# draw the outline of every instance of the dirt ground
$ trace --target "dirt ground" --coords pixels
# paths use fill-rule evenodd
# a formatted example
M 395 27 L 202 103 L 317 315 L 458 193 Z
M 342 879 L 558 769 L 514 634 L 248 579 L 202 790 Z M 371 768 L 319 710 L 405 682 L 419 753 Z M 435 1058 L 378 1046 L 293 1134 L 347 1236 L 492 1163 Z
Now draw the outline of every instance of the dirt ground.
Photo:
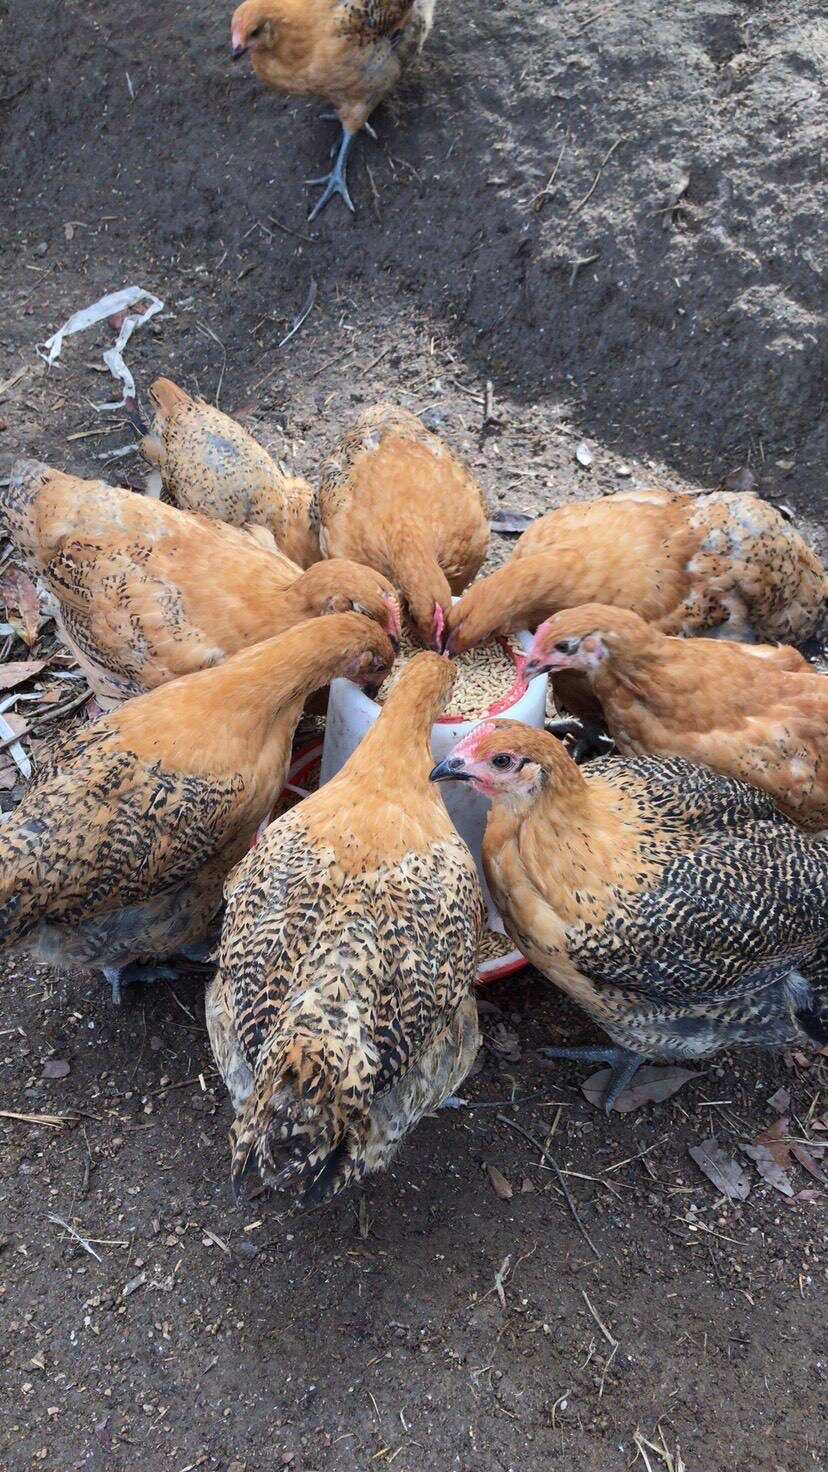
M 0 477 L 15 451 L 141 486 L 141 462 L 100 457 L 132 441 L 124 421 L 91 406 L 113 395 L 99 358 L 113 336 L 106 327 L 70 341 L 50 374 L 32 351 L 76 309 L 128 283 L 156 291 L 166 307 L 126 350 L 140 390 L 162 372 L 240 415 L 287 467 L 313 474 L 324 446 L 357 406 L 387 395 L 416 409 L 466 454 L 494 502 L 531 510 L 635 483 L 709 486 L 746 463 L 824 550 L 825 378 L 825 16 L 818 2 L 717 0 L 442 3 L 422 62 L 376 119 L 379 141 L 357 143 L 351 175 L 356 218 L 335 203 L 309 228 L 305 176 L 319 172 L 334 133 L 315 105 L 274 98 L 229 59 L 227 8 L 86 0 L 0 0 L 0 155 L 5 201 L 0 229 Z M 753 1172 L 748 1200 L 727 1205 L 686 1153 L 711 1132 L 731 1155 L 777 1117 L 769 1098 L 790 1089 L 791 1134 L 805 1138 L 828 1107 L 828 1064 L 728 1055 L 668 1102 L 607 1121 L 580 1093 L 583 1068 L 538 1063 L 544 1040 L 589 1038 L 588 1024 L 530 973 L 486 991 L 489 1045 L 464 1094 L 471 1106 L 424 1122 L 385 1179 L 298 1220 L 264 1195 L 236 1210 L 227 1185 L 229 1108 L 209 1058 L 197 978 L 143 992 L 116 1012 L 97 981 L 4 965 L 0 1259 L 3 1377 L 0 1464 L 11 1472 L 368 1469 L 453 1472 L 657 1472 L 827 1472 L 826 1198 L 798 1164 L 790 1200 Z M 316 284 L 315 303 L 299 332 L 279 348 Z M 46 1060 L 70 1065 L 63 1078 L 42 1078 Z M 564 1178 L 515 1124 L 546 1145 Z M 484 424 L 485 382 L 492 382 L 493 416 Z M 581 440 L 593 451 L 589 468 L 574 458 Z

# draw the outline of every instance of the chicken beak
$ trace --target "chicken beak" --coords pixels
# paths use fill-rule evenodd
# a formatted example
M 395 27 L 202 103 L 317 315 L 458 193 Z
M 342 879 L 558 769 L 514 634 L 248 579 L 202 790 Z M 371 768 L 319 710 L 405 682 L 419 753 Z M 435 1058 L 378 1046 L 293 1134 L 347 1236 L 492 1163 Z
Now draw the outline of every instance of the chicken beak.
M 231 59 L 235 62 L 245 55 L 248 49 L 246 45 L 238 43 L 233 45 L 231 53 Z
M 429 781 L 436 782 L 450 780 L 467 781 L 471 780 L 471 775 L 463 769 L 461 759 L 456 757 L 448 757 L 433 767 L 429 775 Z
M 527 684 L 531 681 L 547 672 L 548 667 L 536 659 L 527 659 L 524 664 L 522 673 Z

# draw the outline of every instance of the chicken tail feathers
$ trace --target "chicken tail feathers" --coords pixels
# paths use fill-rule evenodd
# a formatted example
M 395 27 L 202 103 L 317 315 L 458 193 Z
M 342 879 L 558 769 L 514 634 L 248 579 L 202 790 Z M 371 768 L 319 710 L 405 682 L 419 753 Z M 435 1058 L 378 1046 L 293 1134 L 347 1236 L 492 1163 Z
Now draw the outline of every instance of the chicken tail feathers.
M 253 1090 L 232 1134 L 231 1181 L 238 1201 L 246 1175 L 255 1167 L 266 1186 L 300 1197 L 304 1206 L 323 1202 L 364 1173 L 362 1151 L 378 1062 L 374 1044 L 365 1038 L 358 1009 L 353 1002 L 321 1006 L 317 997 L 303 1004 L 302 1014 L 312 1008 L 314 1016 L 300 1022 L 294 1009 L 289 1019 L 295 1027 L 288 1037 L 281 1028 L 263 1048 L 256 1065 Z
M 819 1047 L 825 1047 L 828 1043 L 828 1007 L 821 1008 L 810 1008 L 797 1010 L 794 1015 L 809 1039 Z

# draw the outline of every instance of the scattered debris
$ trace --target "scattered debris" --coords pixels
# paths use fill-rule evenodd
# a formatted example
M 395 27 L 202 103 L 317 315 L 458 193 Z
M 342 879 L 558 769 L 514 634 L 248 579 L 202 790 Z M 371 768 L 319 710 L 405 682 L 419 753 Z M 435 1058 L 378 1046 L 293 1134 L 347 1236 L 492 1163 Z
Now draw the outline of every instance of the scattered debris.
M 121 1292 L 121 1298 L 125 1299 L 129 1297 L 143 1286 L 147 1280 L 147 1273 L 143 1271 L 127 1282 Z
M 151 293 L 136 285 L 104 296 L 96 302 L 72 315 L 36 352 L 51 366 L 61 354 L 65 337 L 73 335 L 105 320 L 114 317 L 143 300 L 150 303 L 141 315 L 123 315 L 117 340 L 114 347 L 103 353 L 103 360 L 113 377 L 123 383 L 123 395 L 120 401 L 93 405 L 97 411 L 123 408 L 129 398 L 136 399 L 135 381 L 123 361 L 122 352 L 134 330 L 163 309 L 164 303 Z
M 31 661 L 13 661 L 0 666 L 0 690 L 6 690 L 14 688 L 39 673 L 45 668 L 46 660 L 33 660 Z
M 70 1063 L 66 1060 L 55 1058 L 50 1058 L 45 1061 L 43 1067 L 41 1078 L 49 1080 L 55 1080 L 62 1079 L 68 1076 L 70 1072 Z
M 701 1171 L 723 1195 L 732 1201 L 746 1200 L 750 1193 L 750 1182 L 747 1174 L 737 1161 L 725 1153 L 712 1136 L 711 1138 L 697 1145 L 688 1147 L 688 1153 Z
M 513 1189 L 510 1183 L 500 1170 L 495 1166 L 487 1164 L 486 1168 L 493 1187 L 496 1194 L 500 1199 L 505 1200 L 511 1199 L 514 1194 Z
M 775 1189 L 785 1196 L 790 1197 L 794 1196 L 794 1187 L 785 1169 L 777 1163 L 770 1149 L 763 1145 L 751 1145 L 741 1144 L 739 1149 L 753 1161 L 761 1177 Z
M 103 1260 L 95 1250 L 87 1238 L 83 1236 L 62 1217 L 56 1214 L 49 1213 L 46 1218 L 53 1223 L 59 1225 L 73 1237 L 78 1242 L 81 1247 L 101 1264 Z
M 490 518 L 490 530 L 495 533 L 503 535 L 517 535 L 525 531 L 538 518 L 534 516 L 518 512 L 511 512 L 507 510 L 498 510 Z
M 585 468 L 589 468 L 593 463 L 593 455 L 587 444 L 582 441 L 577 446 L 575 450 L 575 458 L 580 465 Z
M 633 1083 L 620 1094 L 613 1106 L 615 1113 L 628 1113 L 646 1104 L 663 1102 L 679 1091 L 686 1083 L 701 1076 L 696 1072 L 675 1066 L 644 1066 L 636 1073 Z M 600 1069 L 581 1084 L 582 1092 L 589 1102 L 599 1108 L 603 1108 L 607 1087 L 611 1074 L 611 1069 L 607 1067 Z
M 295 319 L 291 328 L 277 345 L 279 349 L 283 348 L 287 343 L 300 329 L 314 307 L 317 295 L 317 285 L 316 280 L 312 279 L 304 307 L 300 313 Z
M 790 1091 L 784 1087 L 780 1087 L 768 1100 L 768 1105 L 780 1114 L 784 1114 L 790 1106 Z
M 30 648 L 35 643 L 44 620 L 36 587 L 32 580 L 19 570 L 13 569 L 6 573 L 3 580 L 2 593 L 7 611 L 16 608 L 19 613 L 19 621 L 10 617 L 10 622 L 13 628 Z

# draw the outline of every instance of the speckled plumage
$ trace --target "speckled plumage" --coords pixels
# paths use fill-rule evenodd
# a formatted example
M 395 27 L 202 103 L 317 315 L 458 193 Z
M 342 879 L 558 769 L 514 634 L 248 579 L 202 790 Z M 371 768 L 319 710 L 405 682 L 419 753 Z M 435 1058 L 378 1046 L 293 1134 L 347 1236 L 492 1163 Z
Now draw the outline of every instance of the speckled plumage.
M 40 959 L 115 968 L 139 957 L 163 958 L 201 939 L 221 906 L 223 878 L 244 852 L 282 785 L 289 760 L 292 737 L 307 695 L 337 674 L 365 672 L 377 679 L 394 657 L 387 637 L 373 622 L 356 615 L 338 615 L 306 623 L 229 660 L 216 669 L 193 674 L 133 700 L 56 747 L 21 802 L 0 829 L 0 947 L 28 950 Z
M 233 419 L 202 400 L 192 398 L 171 381 L 159 377 L 149 388 L 156 418 L 141 447 L 146 459 L 158 467 L 165 491 L 177 506 L 239 527 L 249 523 L 263 525 L 271 532 L 280 550 L 302 568 L 319 559 L 318 544 L 308 522 L 313 489 L 304 479 L 284 475 L 263 447 Z
M 482 851 L 488 881 L 508 932 L 534 965 L 582 1005 L 622 1047 L 646 1056 L 702 1058 L 734 1042 L 762 1046 L 809 1045 L 815 1030 L 803 1020 L 814 1014 L 828 1027 L 828 975 L 824 966 L 828 932 L 828 844 L 802 834 L 757 790 L 679 759 L 601 759 L 579 770 L 554 738 L 505 721 L 485 728 L 472 758 L 478 767 L 500 751 L 526 758 L 518 772 L 492 778 L 504 786 L 495 795 Z
M 114 703 L 206 667 L 316 615 L 351 609 L 365 613 L 396 632 L 400 613 L 391 584 L 371 569 L 341 560 L 318 563 L 304 572 L 274 547 L 267 551 L 242 530 L 97 481 L 65 475 L 35 461 L 18 460 L 0 502 L 10 534 L 30 567 L 57 601 L 57 626 L 102 703 Z
M 384 573 L 401 591 L 424 643 L 430 644 L 435 604 L 448 616 L 452 594 L 459 594 L 477 573 L 487 551 L 489 531 L 485 501 L 479 486 L 447 445 L 410 412 L 390 404 L 378 404 L 362 414 L 323 463 L 315 513 L 323 556 L 352 556 Z
M 753 494 L 720 492 L 690 497 L 657 490 L 639 490 L 561 507 L 544 515 L 521 536 L 510 562 L 468 590 L 447 618 L 451 649 L 459 653 L 499 629 L 533 628 L 558 611 L 594 602 L 632 609 L 667 634 L 688 637 L 706 633 L 744 641 L 802 642 L 821 631 L 828 615 L 828 577 L 818 557 L 776 509 Z
M 719 639 L 681 639 L 665 636 L 630 611 L 601 605 L 587 605 L 555 615 L 538 629 L 530 653 L 530 670 L 552 669 L 557 686 L 561 672 L 586 679 L 621 755 L 681 756 L 760 787 L 802 828 L 828 836 L 828 679 L 818 673 L 790 646 L 741 644 Z
M 321 1199 L 387 1164 L 401 1138 L 463 1080 L 477 1051 L 476 1007 L 471 996 L 483 908 L 473 860 L 451 823 L 438 793 L 428 787 L 430 726 L 454 679 L 451 668 L 435 656 L 422 655 L 410 664 L 374 728 L 335 779 L 275 822 L 230 878 L 218 976 L 209 991 L 207 1013 L 212 1046 L 234 1103 L 233 1168 L 236 1180 L 253 1159 L 267 1183 L 302 1191 L 306 1200 Z

